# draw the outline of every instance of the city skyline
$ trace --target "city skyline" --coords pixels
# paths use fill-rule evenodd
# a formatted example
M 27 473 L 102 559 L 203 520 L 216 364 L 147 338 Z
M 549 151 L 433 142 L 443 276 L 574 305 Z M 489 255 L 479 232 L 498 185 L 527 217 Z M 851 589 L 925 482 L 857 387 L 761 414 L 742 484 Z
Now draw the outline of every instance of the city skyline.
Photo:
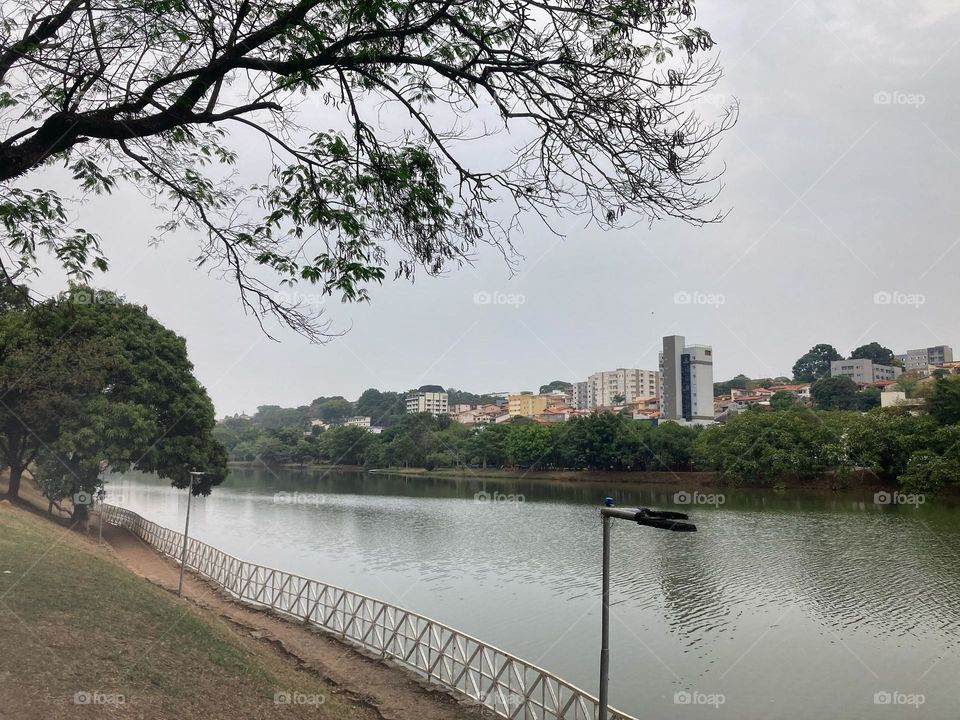
M 192 268 L 198 238 L 187 230 L 151 248 L 146 243 L 163 217 L 133 190 L 120 187 L 113 196 L 88 198 L 83 207 L 85 225 L 101 233 L 112 268 L 92 281 L 149 307 L 152 315 L 187 338 L 190 356 L 220 415 L 274 403 L 292 406 L 301 398 L 335 394 L 355 396 L 367 387 L 402 388 L 433 382 L 472 388 L 531 387 L 555 378 L 580 378 L 609 367 L 655 368 L 660 337 L 681 332 L 721 348 L 715 377 L 787 375 L 794 360 L 815 343 L 829 342 L 843 353 L 873 339 L 897 351 L 951 343 L 957 330 L 954 309 L 960 302 L 955 280 L 960 212 L 953 198 L 953 179 L 960 170 L 960 147 L 952 132 L 959 103 L 952 80 L 960 68 L 960 14 L 955 4 L 930 0 L 915 6 L 908 21 L 891 5 L 839 7 L 822 1 L 782 8 L 755 0 L 735 6 L 700 5 L 697 19 L 714 34 L 725 78 L 696 108 L 710 116 L 735 97 L 740 103 L 740 120 L 718 148 L 714 159 L 728 167 L 716 209 L 730 212 L 722 223 L 701 228 L 667 221 L 606 233 L 579 220 L 561 222 L 563 241 L 528 217 L 518 238 L 514 276 L 497 249 L 481 246 L 472 265 L 444 277 L 372 286 L 369 305 L 343 305 L 336 299 L 321 300 L 309 285 L 288 290 L 294 296 L 327 309 L 335 331 L 350 331 L 321 347 L 267 323 L 280 342 L 272 342 L 242 310 L 231 282 Z M 55 294 L 65 285 L 48 259 L 48 272 L 34 283 L 40 293 Z M 72 186 L 67 172 L 51 166 L 39 174 L 64 190 Z M 798 56 L 782 52 L 790 45 L 810 49 Z

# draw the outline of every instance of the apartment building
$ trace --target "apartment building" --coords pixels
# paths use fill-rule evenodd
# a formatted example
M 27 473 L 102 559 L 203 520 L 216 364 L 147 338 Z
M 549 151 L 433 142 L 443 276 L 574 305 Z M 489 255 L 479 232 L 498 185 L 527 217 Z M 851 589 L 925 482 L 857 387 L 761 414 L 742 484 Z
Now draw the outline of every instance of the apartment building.
M 407 394 L 406 401 L 406 410 L 408 414 L 429 413 L 435 416 L 446 415 L 448 411 L 448 394 L 440 385 L 425 385 Z
M 659 372 L 632 368 L 620 368 L 615 370 L 595 373 L 589 376 L 586 382 L 586 408 L 608 407 L 628 404 L 657 396 L 659 384 Z
M 660 355 L 660 370 L 659 374 L 660 420 L 670 420 L 685 424 L 711 424 L 714 420 L 713 385 L 713 362 L 712 347 L 704 345 L 687 345 L 684 336 L 665 336 L 663 340 L 663 349 Z
M 893 381 L 903 372 L 903 368 L 875 363 L 868 359 L 848 359 L 831 362 L 831 376 L 845 376 L 850 378 L 859 385 L 868 385 L 883 381 Z
M 897 354 L 896 358 L 902 363 L 904 371 L 918 371 L 925 375 L 929 373 L 930 366 L 937 366 L 953 362 L 953 351 L 951 346 L 939 345 L 925 348 L 909 350 L 905 353 Z
M 589 408 L 588 402 L 587 381 L 573 382 L 568 392 L 568 403 L 573 409 L 584 410 Z
M 509 395 L 507 408 L 510 416 L 533 417 L 544 413 L 549 408 L 566 405 L 564 394 L 541 394 L 523 393 Z

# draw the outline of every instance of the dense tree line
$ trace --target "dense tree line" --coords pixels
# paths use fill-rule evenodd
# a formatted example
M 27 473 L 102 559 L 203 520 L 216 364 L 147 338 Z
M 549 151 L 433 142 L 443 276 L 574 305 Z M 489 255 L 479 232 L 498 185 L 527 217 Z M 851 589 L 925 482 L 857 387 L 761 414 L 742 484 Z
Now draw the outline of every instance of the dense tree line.
M 914 415 L 899 409 L 819 409 L 806 407 L 787 395 L 774 398 L 770 408 L 751 408 L 732 417 L 726 424 L 695 429 L 668 422 L 657 425 L 611 413 L 600 413 L 547 425 L 522 418 L 477 429 L 430 415 L 404 415 L 378 435 L 356 427 L 342 426 L 305 434 L 303 428 L 258 429 L 249 418 L 223 421 L 216 432 L 234 459 L 293 463 L 322 462 L 384 468 L 510 468 L 536 470 L 714 471 L 730 484 L 773 485 L 786 479 L 804 480 L 828 473 L 842 486 L 854 471 L 874 473 L 879 480 L 896 480 L 913 491 L 932 492 L 960 480 L 960 375 L 935 378 L 927 415 Z

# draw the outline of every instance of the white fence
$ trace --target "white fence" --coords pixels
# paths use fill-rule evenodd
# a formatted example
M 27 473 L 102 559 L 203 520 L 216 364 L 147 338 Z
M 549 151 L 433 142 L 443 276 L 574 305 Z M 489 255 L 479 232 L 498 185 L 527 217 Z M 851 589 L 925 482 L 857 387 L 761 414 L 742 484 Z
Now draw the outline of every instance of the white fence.
M 186 566 L 243 602 L 271 609 L 286 616 L 311 623 L 348 642 L 392 660 L 456 694 L 468 697 L 509 720 L 597 720 L 599 700 L 577 687 L 532 664 L 427 617 L 351 591 L 283 571 L 246 562 L 193 538 L 188 541 Z M 104 504 L 103 520 L 128 530 L 161 553 L 180 561 L 184 535 L 146 520 L 130 510 Z M 631 715 L 609 708 L 609 720 L 635 720 Z

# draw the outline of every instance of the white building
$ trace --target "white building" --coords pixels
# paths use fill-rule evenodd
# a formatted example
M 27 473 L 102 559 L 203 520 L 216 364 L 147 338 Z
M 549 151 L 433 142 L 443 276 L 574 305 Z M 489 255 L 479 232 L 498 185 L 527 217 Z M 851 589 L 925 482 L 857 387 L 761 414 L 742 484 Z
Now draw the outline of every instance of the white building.
M 586 409 L 627 404 L 655 397 L 659 387 L 659 372 L 632 368 L 620 368 L 615 370 L 595 373 L 589 376 L 586 382 Z
M 351 426 L 360 427 L 368 430 L 371 426 L 371 418 L 368 416 L 355 416 L 346 418 L 343 422 L 344 425 Z
M 568 402 L 571 407 L 575 409 L 589 409 L 588 401 L 587 381 L 573 382 L 569 392 Z
M 435 416 L 446 415 L 448 411 L 448 394 L 440 385 L 425 385 L 407 394 L 406 401 L 406 410 L 408 414 L 429 413 Z
M 880 381 L 895 380 L 902 373 L 903 369 L 899 367 L 878 364 L 868 359 L 849 359 L 831 361 L 831 376 L 845 376 L 850 378 L 859 385 L 869 385 Z
M 695 425 L 714 423 L 713 380 L 713 364 L 712 347 L 703 345 L 686 345 L 684 336 L 665 336 L 663 340 L 663 350 L 660 354 L 660 419 Z

